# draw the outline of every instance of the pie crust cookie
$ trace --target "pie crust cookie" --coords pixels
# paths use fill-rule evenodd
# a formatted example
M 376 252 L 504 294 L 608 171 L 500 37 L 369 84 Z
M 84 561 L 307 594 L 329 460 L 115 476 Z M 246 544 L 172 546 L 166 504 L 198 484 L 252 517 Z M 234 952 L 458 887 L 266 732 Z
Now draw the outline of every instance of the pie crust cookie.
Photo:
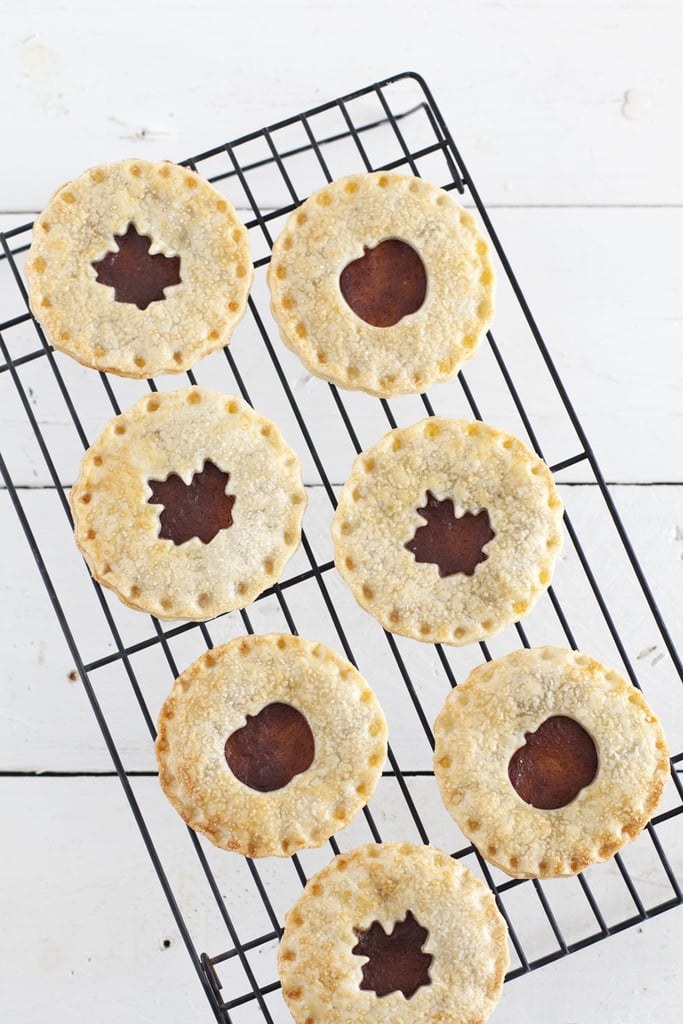
M 509 963 L 506 926 L 491 892 L 468 868 L 434 847 L 403 843 L 371 844 L 340 855 L 308 882 L 300 898 L 287 915 L 279 952 L 279 969 L 284 999 L 297 1024 L 313 1021 L 317 1024 L 413 1024 L 417 1021 L 438 1021 L 442 1024 L 483 1024 L 498 1002 Z M 390 977 L 401 972 L 401 950 L 392 950 L 392 941 L 411 918 L 420 931 L 410 952 L 424 963 L 419 987 L 409 996 L 401 988 L 385 991 L 402 979 Z M 383 988 L 361 988 L 370 970 L 388 967 L 390 976 Z M 364 931 L 380 937 L 380 949 L 362 955 Z M 384 952 L 384 964 L 377 963 Z
M 361 606 L 377 618 L 386 630 L 417 639 L 459 646 L 489 638 L 526 614 L 549 583 L 562 540 L 562 506 L 548 467 L 519 440 L 484 422 L 431 417 L 408 427 L 393 430 L 354 461 L 351 473 L 341 492 L 332 527 L 336 566 Z
M 54 347 L 90 367 L 129 377 L 143 378 L 186 370 L 202 357 L 227 344 L 234 327 L 244 315 L 253 272 L 246 230 L 229 199 L 191 169 L 171 163 L 132 159 L 91 168 L 59 189 L 36 221 L 26 266 L 31 310 Z M 119 258 L 111 279 L 103 268 L 117 253 Z M 161 274 L 155 290 L 149 290 L 149 277 Z M 127 243 L 142 247 L 135 257 Z M 133 298 L 119 289 L 133 286 Z
M 551 646 L 518 651 L 479 667 L 450 693 L 435 723 L 435 772 L 445 805 L 464 834 L 475 844 L 482 856 L 513 877 L 541 878 L 574 875 L 593 863 L 606 860 L 641 832 L 659 803 L 669 773 L 668 748 L 660 724 L 640 692 L 617 673 L 584 654 Z M 576 738 L 557 748 L 547 747 L 545 764 L 537 743 L 546 722 L 560 719 L 578 724 L 592 742 L 597 760 L 579 792 L 571 777 Z M 520 753 L 527 757 L 527 768 L 539 783 L 546 777 L 569 788 L 569 803 L 545 809 L 520 797 L 510 778 Z
M 207 836 L 216 846 L 252 857 L 291 855 L 303 848 L 320 846 L 335 832 L 345 826 L 372 796 L 387 754 L 387 729 L 384 715 L 372 690 L 353 665 L 325 646 L 288 634 L 240 637 L 203 655 L 180 675 L 160 712 L 156 750 L 161 785 L 168 799 L 189 826 Z M 287 737 L 287 723 L 276 736 L 259 727 L 273 705 L 303 717 L 312 735 L 312 761 L 275 789 L 257 789 L 239 779 L 228 760 L 228 744 L 251 730 L 245 749 L 248 770 L 258 773 L 278 756 L 278 744 L 289 750 L 285 760 L 297 753 L 298 736 Z
M 286 563 L 300 544 L 301 524 L 306 502 L 298 457 L 285 442 L 275 424 L 257 413 L 241 399 L 196 387 L 148 395 L 110 422 L 85 454 L 70 496 L 76 542 L 97 582 L 113 589 L 125 604 L 161 618 L 205 620 L 246 605 L 279 579 Z
M 493 318 L 495 278 L 487 243 L 480 233 L 474 218 L 443 190 L 418 178 L 382 172 L 348 176 L 320 189 L 292 213 L 274 245 L 267 278 L 271 293 L 271 308 L 284 343 L 298 355 L 311 373 L 346 388 L 362 390 L 380 397 L 423 392 L 432 384 L 450 379 L 474 353 Z M 344 275 L 355 271 L 362 291 L 370 290 L 371 314 L 359 314 L 345 296 Z M 405 308 L 406 289 L 418 288 L 413 304 Z

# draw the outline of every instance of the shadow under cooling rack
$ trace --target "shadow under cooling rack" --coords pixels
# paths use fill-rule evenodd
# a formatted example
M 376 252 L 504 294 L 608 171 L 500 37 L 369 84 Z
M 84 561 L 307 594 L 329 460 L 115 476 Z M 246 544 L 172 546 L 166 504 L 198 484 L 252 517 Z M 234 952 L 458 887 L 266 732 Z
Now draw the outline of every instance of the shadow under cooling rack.
M 280 582 L 245 610 L 205 623 L 166 624 L 129 610 L 94 583 L 74 548 L 66 490 L 75 477 L 83 451 L 111 417 L 150 389 L 173 387 L 167 380 L 139 382 L 97 374 L 52 351 L 28 310 L 23 267 L 32 225 L 23 225 L 0 236 L 0 394 L 15 428 L 3 439 L 2 474 L 161 885 L 215 1017 L 219 1022 L 289 1021 L 277 980 L 276 953 L 284 915 L 308 877 L 338 852 L 367 842 L 403 840 L 437 844 L 463 860 L 492 888 L 510 929 L 512 979 L 681 903 L 680 839 L 683 808 L 680 661 L 582 429 L 485 209 L 428 88 L 419 76 L 403 73 L 184 161 L 229 196 L 248 227 L 256 274 L 247 316 L 229 349 L 205 359 L 186 375 L 189 381 L 241 396 L 274 418 L 301 458 L 309 499 L 302 545 Z M 447 694 L 478 663 L 516 647 L 548 643 L 584 649 L 624 672 L 658 708 L 673 747 L 672 780 L 660 811 L 640 837 L 605 865 L 597 865 L 575 878 L 540 882 L 511 880 L 486 864 L 459 833 L 441 805 L 432 771 L 432 723 Z M 434 414 L 486 419 L 526 440 L 551 466 L 565 503 L 565 546 L 553 585 L 526 619 L 489 643 L 460 650 L 421 644 L 385 633 L 357 607 L 334 571 L 329 533 L 330 515 L 353 456 L 391 428 Z M 287 859 L 248 860 L 216 849 L 182 825 L 159 791 L 152 749 L 156 714 L 176 675 L 200 653 L 241 633 L 282 630 L 321 640 L 344 653 L 368 677 L 387 713 L 392 748 L 371 806 L 324 847 Z M 465 371 L 430 394 L 381 401 L 312 379 L 276 339 L 264 276 L 272 242 L 289 214 L 314 190 L 349 173 L 389 169 L 416 175 L 457 193 L 462 204 L 475 208 L 496 254 L 499 283 L 495 329 Z M 637 654 L 656 630 L 669 655 L 666 667 L 654 680 L 645 675 Z

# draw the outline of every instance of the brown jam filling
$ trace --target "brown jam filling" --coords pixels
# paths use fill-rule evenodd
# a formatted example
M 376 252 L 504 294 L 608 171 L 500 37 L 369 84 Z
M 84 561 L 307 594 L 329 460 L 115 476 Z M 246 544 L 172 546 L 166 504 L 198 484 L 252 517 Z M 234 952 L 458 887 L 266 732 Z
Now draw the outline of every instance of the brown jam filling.
M 356 315 L 373 326 L 382 327 L 392 326 L 405 316 L 418 310 L 424 302 L 427 285 L 426 269 L 420 256 L 410 245 L 398 239 L 386 239 L 373 248 L 365 248 L 364 255 L 348 264 L 340 274 L 340 287 L 343 297 Z
M 534 807 L 541 809 L 554 809 L 568 805 L 583 788 L 591 783 L 596 775 L 598 764 L 597 750 L 594 741 L 580 724 L 567 716 L 552 716 L 542 723 L 535 732 L 525 734 L 526 743 L 513 754 L 508 767 L 508 776 L 513 787 L 522 800 Z
M 194 474 L 190 483 L 186 485 L 178 474 L 172 474 L 164 481 L 147 480 L 153 492 L 147 503 L 165 505 L 159 517 L 160 525 L 159 537 L 180 545 L 195 537 L 207 545 L 221 530 L 232 526 L 232 510 L 236 496 L 225 494 L 230 475 L 222 471 L 207 459 L 201 471 Z
M 395 991 L 401 991 L 406 999 L 411 998 L 420 987 L 430 984 L 429 968 L 433 959 L 431 954 L 421 952 L 429 932 L 419 924 L 412 912 L 408 911 L 404 920 L 395 924 L 393 929 L 388 935 L 379 921 L 374 921 L 368 929 L 354 929 L 359 943 L 350 951 L 356 955 L 369 957 L 368 961 L 362 965 L 361 989 L 374 991 L 379 998 Z
M 225 755 L 227 763 L 236 778 L 247 786 L 260 792 L 269 792 L 280 789 L 287 785 L 295 775 L 305 772 L 313 762 L 315 747 L 313 734 L 305 717 L 295 707 L 279 702 L 266 705 L 257 715 L 247 715 L 246 725 L 237 730 L 229 736 L 225 744 Z
M 97 273 L 96 282 L 113 287 L 115 291 L 115 301 L 134 304 L 142 311 L 153 302 L 165 299 L 165 288 L 180 283 L 180 257 L 166 257 L 163 253 L 149 254 L 152 241 L 150 237 L 139 234 L 132 222 L 124 235 L 115 235 L 114 239 L 119 251 L 106 253 L 102 259 L 91 264 Z
M 467 512 L 459 517 L 455 516 L 452 499 L 437 500 L 431 492 L 426 491 L 427 504 L 416 511 L 427 521 L 425 525 L 417 528 L 413 538 L 403 546 L 412 552 L 417 562 L 437 564 L 440 577 L 461 573 L 472 577 L 477 565 L 489 557 L 482 549 L 496 535 L 491 528 L 488 512 L 483 510 L 476 514 Z

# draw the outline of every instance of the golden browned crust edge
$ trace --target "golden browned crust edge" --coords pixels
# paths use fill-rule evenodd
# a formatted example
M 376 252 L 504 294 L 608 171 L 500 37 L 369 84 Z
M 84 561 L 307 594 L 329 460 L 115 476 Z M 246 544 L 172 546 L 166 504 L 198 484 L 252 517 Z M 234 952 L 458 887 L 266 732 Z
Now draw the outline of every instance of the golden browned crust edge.
M 202 655 L 179 676 L 160 711 L 155 749 L 162 789 L 175 810 L 191 828 L 207 836 L 216 846 L 251 857 L 290 856 L 304 848 L 321 846 L 332 834 L 345 827 L 371 798 L 387 755 L 387 724 L 376 696 L 361 674 L 347 661 L 324 644 L 282 633 L 240 637 Z M 317 752 L 310 768 L 279 790 L 268 793 L 254 791 L 234 777 L 224 757 L 224 743 L 228 736 L 264 705 L 279 701 L 294 705 L 305 715 L 314 734 Z
M 110 421 L 85 454 L 70 494 L 75 540 L 95 579 L 115 592 L 125 605 L 163 619 L 181 618 L 202 621 L 245 606 L 279 578 L 300 543 L 301 525 L 307 502 L 298 457 L 286 443 L 276 425 L 239 398 L 195 386 L 145 396 L 124 413 Z M 147 504 L 149 478 L 164 479 L 172 472 L 188 478 L 201 469 L 206 458 L 231 474 L 228 488 L 239 487 L 243 511 L 238 517 L 233 508 L 233 524 L 204 546 L 197 537 L 179 546 L 158 537 L 159 506 Z
M 585 654 L 550 646 L 520 650 L 479 667 L 450 693 L 436 720 L 434 767 L 444 803 L 465 836 L 472 841 L 484 858 L 512 877 L 545 878 L 575 875 L 593 863 L 603 862 L 640 834 L 660 802 L 670 770 L 667 744 L 659 721 L 641 693 L 616 672 Z M 507 778 L 508 759 L 524 741 L 524 733 L 535 730 L 547 718 L 558 713 L 575 718 L 592 736 L 598 749 L 599 765 L 597 776 L 570 804 L 549 812 L 533 808 L 519 798 Z
M 182 372 L 204 356 L 227 344 L 235 327 L 245 314 L 253 273 L 247 233 L 230 200 L 194 171 L 169 162 L 129 159 L 91 168 L 55 191 L 44 211 L 36 218 L 31 246 L 26 263 L 30 308 L 54 347 L 91 368 L 133 378 L 146 378 L 157 374 Z M 113 289 L 97 283 L 91 263 L 113 248 L 113 235 L 122 233 L 131 221 L 142 234 L 150 233 L 159 252 L 181 256 L 181 284 L 166 290 L 166 298 L 140 310 L 133 304 L 114 302 Z
M 482 421 L 456 420 L 436 416 L 390 432 L 355 459 L 331 523 L 336 566 L 360 606 L 377 618 L 386 630 L 418 640 L 460 646 L 489 638 L 528 613 L 549 585 L 562 542 L 562 503 L 547 465 L 517 438 Z M 472 577 L 461 574 L 440 578 L 436 565 L 417 563 L 403 545 L 424 522 L 415 511 L 429 489 L 439 498 L 450 497 L 470 512 L 486 506 L 496 537 L 486 547 L 489 558 L 477 566 Z
M 340 854 L 309 880 L 301 896 L 287 914 L 278 960 L 283 996 L 297 1024 L 312 1020 L 319 1024 L 411 1024 L 415 1021 L 440 1021 L 444 1024 L 473 1024 L 486 1020 L 498 1002 L 509 963 L 506 923 L 496 906 L 493 894 L 468 868 L 434 847 L 401 842 L 369 845 Z M 430 969 L 431 984 L 421 987 L 408 1001 L 397 991 L 378 999 L 374 992 L 359 989 L 363 959 L 350 953 L 356 939 L 354 928 L 365 928 L 378 919 L 388 932 L 396 921 L 403 920 L 408 909 L 430 933 L 423 948 L 434 956 Z
M 488 247 L 471 213 L 463 209 L 449 193 L 419 178 L 385 172 L 346 176 L 318 190 L 292 214 L 274 244 L 267 279 L 271 294 L 271 310 L 284 344 L 298 355 L 310 373 L 348 389 L 363 391 L 381 397 L 422 392 L 435 383 L 452 378 L 477 349 L 494 316 L 495 277 Z M 363 254 L 364 248 L 392 236 L 402 239 L 419 252 L 428 274 L 428 293 L 421 308 L 388 328 L 373 327 L 358 317 L 343 299 L 338 277 L 346 265 Z

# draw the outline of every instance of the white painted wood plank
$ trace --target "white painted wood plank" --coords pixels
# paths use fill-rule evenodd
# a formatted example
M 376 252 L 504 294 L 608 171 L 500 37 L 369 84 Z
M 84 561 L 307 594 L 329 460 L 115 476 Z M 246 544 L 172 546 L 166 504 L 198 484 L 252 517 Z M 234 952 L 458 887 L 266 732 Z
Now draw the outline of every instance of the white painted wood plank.
M 11 157 L 0 164 L 0 209 L 18 210 L 40 208 L 56 186 L 91 164 L 133 155 L 180 159 L 400 71 L 414 70 L 425 74 L 488 203 L 680 203 L 681 136 L 670 128 L 677 123 L 683 92 L 679 50 L 683 12 L 673 0 L 634 4 L 611 0 L 596 5 L 589 0 L 451 3 L 440 0 L 418 14 L 412 0 L 377 0 L 369 9 L 364 0 L 319 3 L 267 2 L 239 5 L 212 0 L 193 4 L 165 3 L 74 4 L 67 15 L 61 0 L 8 0 L 4 7 L 0 55 L 3 78 L 0 136 Z
M 101 1024 L 128 1019 L 139 1024 L 184 1021 L 209 1022 L 213 1017 L 116 779 L 0 779 L 0 791 L 12 821 L 21 821 L 21 828 L 3 829 L 0 841 L 5 880 L 2 897 L 4 926 L 0 945 L 3 1019 L 36 1024 L 47 1016 L 56 1024 L 97 1019 Z
M 682 481 L 683 468 L 683 379 L 680 343 L 683 309 L 678 238 L 683 231 L 683 210 L 641 210 L 557 209 L 493 210 L 492 220 L 607 479 L 623 482 Z M 500 274 L 494 333 L 549 462 L 559 462 L 581 448 L 511 291 Z M 354 452 L 326 384 L 309 376 L 299 361 L 282 346 L 270 315 L 263 270 L 257 273 L 253 294 L 302 412 L 307 419 L 331 480 L 340 483 L 347 475 Z M 303 458 L 306 482 L 320 480 L 275 373 L 264 364 L 263 344 L 253 319 L 247 316 L 235 332 L 230 348 L 256 406 L 275 418 Z M 44 358 L 20 368 L 19 378 L 56 461 L 60 480 L 69 485 L 83 453 L 63 397 Z M 0 374 L 0 432 L 15 481 L 28 485 L 52 482 L 8 373 Z M 484 418 L 523 437 L 524 428 L 489 349 L 485 344 L 464 370 Z M 111 414 L 111 406 L 97 375 L 62 355 L 56 361 L 89 438 L 94 439 Z M 389 428 L 379 402 L 363 394 L 342 393 L 363 446 L 371 444 Z M 199 382 L 231 393 L 237 386 L 222 355 L 201 361 L 195 368 Z M 431 389 L 436 410 L 451 415 L 472 415 L 457 380 Z M 0 264 L 0 317 L 20 316 L 26 306 L 4 260 Z M 22 324 L 3 333 L 13 359 L 41 347 L 31 324 Z M 391 404 L 399 423 L 413 422 L 425 414 L 418 399 L 402 399 Z M 122 408 L 147 391 L 146 383 L 111 380 Z M 185 377 L 168 376 L 159 382 L 164 389 L 183 386 Z M 586 479 L 579 468 L 564 473 L 563 480 Z M 17 218 L 4 217 L 0 226 L 17 225 Z
M 524 1024 L 533 1018 L 548 1024 L 573 1024 L 601 1019 L 607 1024 L 640 1024 L 648 1020 L 676 1020 L 683 992 L 680 969 L 680 945 L 681 909 L 649 922 L 642 927 L 614 937 L 607 942 L 575 954 L 571 958 L 546 967 L 541 971 L 511 983 L 505 988 L 505 999 L 492 1018 L 492 1024 Z
M 681 481 L 683 461 L 683 358 L 680 353 L 683 312 L 677 281 L 681 270 L 680 253 L 669 246 L 676 233 L 679 210 L 572 210 L 536 211 L 534 215 L 506 209 L 492 212 L 493 222 L 565 387 L 607 479 L 618 481 Z M 508 314 L 507 292 L 499 288 L 499 325 L 492 328 L 506 340 L 514 336 L 515 325 Z M 550 411 L 534 395 L 535 374 L 522 388 L 525 401 L 545 422 Z M 543 423 L 545 436 L 553 437 L 562 430 L 560 416 L 551 414 L 551 420 Z M 515 381 L 525 380 L 525 364 L 514 358 Z
M 142 1024 L 208 1023 L 213 1018 L 115 779 L 0 779 L 0 791 L 7 821 L 22 820 L 22 830 L 4 829 L 0 840 L 5 878 L 12 880 L 3 893 L 4 921 L 12 923 L 0 931 L 0 953 L 3 1011 L 9 1021 L 38 1024 L 48 1011 L 53 1024 L 91 1020 L 95 1014 L 99 1024 L 119 1024 L 123 1018 Z M 531 1018 L 554 1024 L 602 1019 L 606 1024 L 641 1024 L 645 1020 L 676 1021 L 683 995 L 679 937 L 682 913 L 680 908 L 506 985 L 493 1019 L 512 1024 L 527 1024 Z M 161 847 L 170 849 L 168 875 L 193 931 L 211 955 L 229 947 L 225 926 L 220 927 L 216 908 L 184 834 L 157 792 L 155 779 L 136 784 L 136 793 Z M 267 933 L 253 882 L 241 858 L 217 850 L 210 860 L 241 937 L 249 936 L 247 914 L 253 915 L 254 936 Z M 282 913 L 295 899 L 301 887 L 290 864 L 270 861 L 256 865 L 264 881 L 279 888 L 278 913 Z M 261 984 L 274 981 L 274 942 L 249 956 Z M 239 969 L 222 967 L 225 998 L 244 992 L 244 978 Z M 268 1001 L 277 1024 L 291 1021 L 277 992 Z M 247 1006 L 234 1018 L 243 1024 L 260 1024 L 262 1016 Z M 318 856 L 319 867 L 332 855 L 328 849 Z M 569 898 L 570 879 L 558 880 Z M 597 872 L 588 873 L 592 886 Z

